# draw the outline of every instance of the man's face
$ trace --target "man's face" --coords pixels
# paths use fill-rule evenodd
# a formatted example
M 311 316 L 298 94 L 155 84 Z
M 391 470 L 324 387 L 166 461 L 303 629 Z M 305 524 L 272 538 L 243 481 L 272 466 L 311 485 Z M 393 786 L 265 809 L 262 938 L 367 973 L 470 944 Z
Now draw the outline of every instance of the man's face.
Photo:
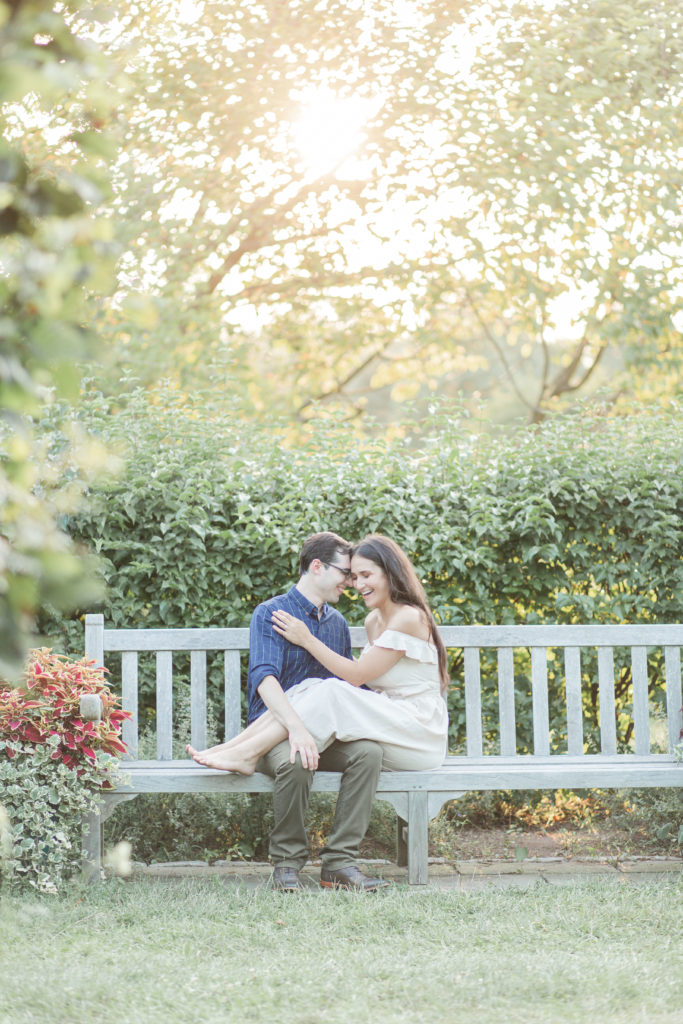
M 344 591 L 350 584 L 350 556 L 337 551 L 331 563 L 321 563 L 322 571 L 318 578 L 321 597 L 328 603 L 336 604 Z

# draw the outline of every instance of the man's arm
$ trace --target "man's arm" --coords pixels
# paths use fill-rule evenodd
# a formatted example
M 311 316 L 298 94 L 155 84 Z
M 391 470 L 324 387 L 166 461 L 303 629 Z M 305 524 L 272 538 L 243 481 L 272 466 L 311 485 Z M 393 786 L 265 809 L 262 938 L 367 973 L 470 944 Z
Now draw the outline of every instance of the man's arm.
M 308 731 L 290 703 L 277 678 L 272 675 L 267 675 L 258 686 L 258 692 L 263 702 L 271 713 L 288 733 L 290 746 L 290 762 L 294 765 L 298 751 L 303 768 L 314 770 L 318 768 L 319 754 L 314 739 Z

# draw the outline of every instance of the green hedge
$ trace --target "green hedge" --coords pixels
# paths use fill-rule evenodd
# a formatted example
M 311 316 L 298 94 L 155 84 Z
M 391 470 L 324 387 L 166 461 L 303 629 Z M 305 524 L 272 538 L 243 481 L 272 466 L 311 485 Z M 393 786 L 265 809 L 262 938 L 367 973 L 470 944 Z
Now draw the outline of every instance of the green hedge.
M 440 416 L 393 442 L 353 440 L 343 426 L 325 422 L 311 428 L 307 440 L 289 441 L 281 428 L 254 427 L 234 420 L 227 411 L 184 403 L 176 393 L 130 394 L 114 414 L 103 397 L 91 393 L 79 415 L 89 430 L 128 454 L 125 471 L 91 491 L 85 508 L 64 522 L 69 533 L 98 552 L 109 595 L 102 610 L 110 624 L 120 626 L 247 625 L 254 605 L 296 580 L 297 553 L 302 538 L 314 531 L 331 528 L 352 540 L 375 530 L 392 536 L 408 551 L 422 577 L 436 615 L 441 623 L 683 621 L 683 573 L 680 560 L 683 501 L 680 467 L 680 421 L 676 411 L 614 419 L 587 413 L 501 438 L 475 432 L 463 418 Z M 532 734 L 529 666 L 520 654 L 516 678 L 520 724 L 517 741 L 528 747 Z M 464 741 L 462 666 L 458 658 L 452 664 L 451 739 L 454 750 Z M 497 679 L 483 666 L 485 730 L 492 750 L 496 745 Z M 621 706 L 622 742 L 629 743 L 630 669 L 617 664 L 617 691 Z M 64 633 L 66 649 L 82 651 L 82 622 L 47 619 L 43 628 Z M 597 688 L 587 659 L 585 701 L 589 731 L 597 729 Z M 363 623 L 363 602 L 345 597 L 339 607 L 353 625 Z M 561 747 L 565 727 L 558 700 L 550 703 L 555 742 Z M 61 426 L 58 408 L 45 428 L 59 447 Z M 562 666 L 550 664 L 551 697 L 562 684 Z M 660 664 L 651 661 L 653 687 L 662 700 Z M 142 697 L 148 700 L 154 680 L 142 673 Z M 220 673 L 211 674 L 213 698 L 220 700 Z

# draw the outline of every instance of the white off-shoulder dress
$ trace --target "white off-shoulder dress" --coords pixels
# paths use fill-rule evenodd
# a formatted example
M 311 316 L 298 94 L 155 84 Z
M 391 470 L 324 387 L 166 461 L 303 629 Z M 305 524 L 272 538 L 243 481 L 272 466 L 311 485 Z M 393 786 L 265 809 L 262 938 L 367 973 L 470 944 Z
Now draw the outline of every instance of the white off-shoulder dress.
M 305 680 L 287 692 L 288 698 L 314 739 L 320 753 L 335 740 L 346 741 L 369 739 L 378 742 L 384 748 L 382 767 L 391 770 L 424 770 L 439 767 L 447 752 L 448 715 L 445 701 L 441 694 L 437 650 L 431 643 L 396 630 L 387 629 L 370 645 L 406 653 L 391 669 L 368 684 L 372 689 L 363 689 L 337 678 Z

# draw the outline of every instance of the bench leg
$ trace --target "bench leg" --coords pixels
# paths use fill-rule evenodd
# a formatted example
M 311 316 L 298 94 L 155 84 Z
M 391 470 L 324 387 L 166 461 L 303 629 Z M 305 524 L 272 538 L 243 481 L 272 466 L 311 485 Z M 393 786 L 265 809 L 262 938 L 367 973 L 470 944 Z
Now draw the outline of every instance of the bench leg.
M 100 881 L 101 877 L 102 853 L 102 830 L 103 822 L 101 814 L 94 810 L 84 817 L 82 825 L 82 874 L 83 880 L 89 883 Z
M 425 885 L 428 880 L 428 823 L 436 816 L 447 801 L 459 798 L 464 795 L 464 791 L 409 791 L 378 792 L 377 797 L 390 803 L 396 812 L 397 820 L 397 866 L 408 866 L 408 882 L 413 885 Z
M 428 794 L 424 792 L 409 792 L 408 797 L 408 827 L 407 842 L 408 882 L 412 885 L 426 885 L 428 880 L 428 825 L 429 821 L 428 804 Z
M 407 823 L 401 816 L 397 814 L 396 821 L 396 862 L 398 867 L 405 867 L 408 863 L 408 852 L 407 841 L 408 827 Z

